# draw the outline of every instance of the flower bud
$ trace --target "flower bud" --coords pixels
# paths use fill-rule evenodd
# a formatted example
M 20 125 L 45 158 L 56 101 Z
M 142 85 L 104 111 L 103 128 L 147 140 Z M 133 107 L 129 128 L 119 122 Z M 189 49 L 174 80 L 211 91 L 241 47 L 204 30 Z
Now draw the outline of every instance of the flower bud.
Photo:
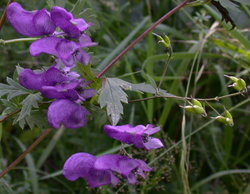
M 246 87 L 246 83 L 243 79 L 232 76 L 229 76 L 225 75 L 225 77 L 229 78 L 233 83 L 234 84 L 227 86 L 229 87 L 233 87 L 235 90 L 240 91 L 244 90 Z
M 206 114 L 205 110 L 202 106 L 202 105 L 198 100 L 194 99 L 193 98 L 192 102 L 188 102 L 191 104 L 189 105 L 181 107 L 183 106 L 180 107 L 184 108 L 186 111 L 197 114 L 201 114 L 205 116 L 206 116 Z
M 226 124 L 224 125 L 232 126 L 234 125 L 233 118 L 230 112 L 226 110 L 224 113 L 224 116 L 211 117 L 213 118 L 211 119 L 214 119 L 220 122 Z
M 195 99 L 193 99 L 192 102 L 192 104 L 196 105 L 200 107 L 202 107 L 202 104 L 200 103 L 201 102 Z
M 158 43 L 161 43 L 164 47 L 169 48 L 171 46 L 171 42 L 168 36 L 164 34 L 164 36 L 161 36 L 155 33 L 152 33 L 156 36 L 157 36 L 158 41 L 159 39 Z

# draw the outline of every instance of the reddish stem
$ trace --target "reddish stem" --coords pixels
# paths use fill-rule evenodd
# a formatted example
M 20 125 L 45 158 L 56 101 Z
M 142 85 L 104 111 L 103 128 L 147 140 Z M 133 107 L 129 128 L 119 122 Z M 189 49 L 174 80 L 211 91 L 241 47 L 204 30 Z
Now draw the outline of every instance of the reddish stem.
M 31 144 L 19 157 L 6 168 L 0 173 L 0 178 L 4 176 L 6 174 L 22 161 L 26 155 L 32 151 L 48 134 L 52 131 L 52 129 L 48 129 L 46 130 Z
M 0 30 L 1 30 L 6 19 L 6 10 L 7 9 L 5 9 L 0 20 Z M 9 0 L 6 7 L 7 8 L 8 5 L 13 2 L 13 0 Z
M 97 75 L 97 78 L 99 78 L 109 70 L 116 62 L 132 48 L 142 39 L 158 25 L 161 23 L 176 12 L 180 9 L 186 6 L 189 1 L 190 0 L 186 0 L 174 8 L 166 14 L 163 16 L 153 24 L 144 32 L 139 36 L 129 45 L 116 57 Z

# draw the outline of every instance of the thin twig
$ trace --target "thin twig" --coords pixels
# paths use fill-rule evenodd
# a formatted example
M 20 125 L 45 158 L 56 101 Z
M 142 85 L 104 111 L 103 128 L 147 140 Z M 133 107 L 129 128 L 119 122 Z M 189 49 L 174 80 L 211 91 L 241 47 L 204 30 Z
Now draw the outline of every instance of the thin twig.
M 186 0 L 174 8 L 158 20 L 153 24 L 144 32 L 139 36 L 130 44 L 116 57 L 97 75 L 97 78 L 99 78 L 109 70 L 115 63 L 131 49 L 142 39 L 158 25 L 161 23 L 176 12 L 180 9 L 184 7 L 188 4 L 189 0 Z
M 9 114 L 5 117 L 2 119 L 0 119 L 0 123 L 1 123 L 13 116 L 21 111 L 21 109 L 20 109 L 18 110 L 17 110 Z
M 46 129 L 30 146 L 13 162 L 6 168 L 0 173 L 0 178 L 1 178 L 11 170 L 23 160 L 27 154 L 29 154 L 43 139 L 53 130 L 51 129 Z
M 0 32 L 6 19 L 6 10 L 7 9 L 5 9 L 1 17 L 0 22 Z M 13 2 L 13 0 L 9 0 L 6 7 L 7 8 L 8 5 Z
M 185 101 L 195 99 L 191 97 L 184 97 L 172 95 L 168 95 L 170 96 L 154 96 L 146 98 L 132 100 L 128 101 L 129 103 L 138 102 L 149 100 L 155 99 L 158 98 L 173 98 L 173 99 Z M 218 101 L 222 99 L 234 96 L 241 95 L 245 92 L 237 92 L 235 93 L 234 93 L 218 97 L 210 98 L 195 98 L 196 100 L 203 101 Z

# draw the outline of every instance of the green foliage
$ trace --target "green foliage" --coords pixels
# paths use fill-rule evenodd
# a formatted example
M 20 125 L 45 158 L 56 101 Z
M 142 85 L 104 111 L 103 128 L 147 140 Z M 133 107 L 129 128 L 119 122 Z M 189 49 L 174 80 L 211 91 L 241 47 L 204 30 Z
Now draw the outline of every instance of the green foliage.
M 99 101 L 101 108 L 106 107 L 107 111 L 107 114 L 110 116 L 112 124 L 115 125 L 119 122 L 123 113 L 123 107 L 122 102 L 124 103 L 128 103 L 127 94 L 122 90 L 129 90 L 139 92 L 143 92 L 155 94 L 155 95 L 160 94 L 166 96 L 171 96 L 164 90 L 155 88 L 152 86 L 148 84 L 143 83 L 137 84 L 132 84 L 130 83 L 117 78 L 106 78 L 104 81 L 99 97 Z
M 101 110 L 95 98 L 85 102 L 87 109 L 91 112 L 86 127 L 75 130 L 54 131 L 33 150 L 29 156 L 13 170 L 8 173 L 0 183 L 0 193 L 39 193 L 183 193 L 183 180 L 181 176 L 180 159 L 184 138 L 188 147 L 186 162 L 189 185 L 192 193 L 249 193 L 249 163 L 250 157 L 249 142 L 250 127 L 248 123 L 249 115 L 249 102 L 248 93 L 216 101 L 209 102 L 210 108 L 205 102 L 201 104 L 195 101 L 189 102 L 195 106 L 201 107 L 206 105 L 206 112 L 209 116 L 205 118 L 192 114 L 186 114 L 185 136 L 181 138 L 182 111 L 178 106 L 183 105 L 183 101 L 159 98 L 152 100 L 129 103 L 125 103 L 133 100 L 157 96 L 184 96 L 188 89 L 188 97 L 199 98 L 211 98 L 238 92 L 233 88 L 226 87 L 234 81 L 224 77 L 225 74 L 244 79 L 247 88 L 250 82 L 249 78 L 250 56 L 250 44 L 248 35 L 249 23 L 249 16 L 247 12 L 250 8 L 248 0 L 219 1 L 228 11 L 237 28 L 231 30 L 232 26 L 221 20 L 221 15 L 216 8 L 208 5 L 184 8 L 152 31 L 160 35 L 165 34 L 170 38 L 174 53 L 169 65 L 166 75 L 162 75 L 168 55 L 165 48 L 157 44 L 157 39 L 151 33 L 143 39 L 110 69 L 106 75 L 106 79 L 96 79 L 95 76 L 136 37 L 155 21 L 176 5 L 175 1 L 144 1 L 140 0 L 118 1 L 109 0 L 29 1 L 21 0 L 23 6 L 32 10 L 46 6 L 63 5 L 68 10 L 72 10 L 77 17 L 83 17 L 86 21 L 96 23 L 93 27 L 100 25 L 99 29 L 92 33 L 91 38 L 98 43 L 97 47 L 90 48 L 93 55 L 101 61 L 88 66 L 78 65 L 76 69 L 99 93 L 99 103 L 106 108 L 113 123 L 128 124 L 134 125 L 151 123 L 161 126 L 161 131 L 158 135 L 165 144 L 164 148 L 148 152 L 132 148 L 110 139 L 103 132 L 102 126 L 107 123 L 107 115 L 105 110 Z M 14 112 L 24 110 L 14 114 L 0 124 L 0 131 L 2 131 L 0 151 L 0 168 L 4 169 L 10 162 L 15 160 L 25 148 L 29 146 L 48 126 L 46 118 L 47 103 L 39 94 L 25 89 L 14 79 L 8 79 L 6 84 L 0 84 L 0 108 L 2 113 L 0 119 L 4 119 Z M 72 154 L 77 152 L 86 152 L 96 155 L 100 155 L 104 153 L 128 153 L 134 157 L 145 160 L 154 170 L 147 175 L 147 180 L 139 179 L 138 184 L 134 186 L 130 186 L 124 181 L 116 187 L 104 187 L 97 189 L 88 189 L 84 180 L 68 181 L 62 176 L 62 169 L 64 161 Z M 12 76 L 18 62 L 21 67 L 35 69 L 53 64 L 53 60 L 46 55 L 35 58 L 30 56 L 28 51 L 30 43 L 20 42 L 15 44 L 1 45 L 0 74 L 1 83 L 4 83 L 7 76 Z M 0 34 L 0 39 L 6 40 L 20 37 L 6 22 Z M 224 122 L 218 122 L 214 119 L 210 119 L 210 115 L 223 117 Z M 7 0 L 0 2 L 2 8 L 6 6 Z M 229 111 L 230 115 L 222 110 L 223 105 Z M 191 74 L 190 85 L 187 90 L 187 82 Z M 13 119 L 16 123 L 19 118 L 23 118 L 18 121 L 18 125 L 13 125 Z M 161 90 L 157 87 L 162 79 Z M 190 66 L 194 66 L 193 73 Z M 237 13 L 231 10 L 238 9 Z M 233 123 L 234 127 L 227 126 Z
M 7 95 L 7 100 L 10 100 L 15 97 L 18 96 L 26 94 L 29 94 L 29 92 L 26 88 L 22 87 L 19 83 L 8 77 L 7 76 L 7 81 L 8 85 L 6 84 L 4 84 L 0 83 L 0 97 L 5 96 L 3 95 Z

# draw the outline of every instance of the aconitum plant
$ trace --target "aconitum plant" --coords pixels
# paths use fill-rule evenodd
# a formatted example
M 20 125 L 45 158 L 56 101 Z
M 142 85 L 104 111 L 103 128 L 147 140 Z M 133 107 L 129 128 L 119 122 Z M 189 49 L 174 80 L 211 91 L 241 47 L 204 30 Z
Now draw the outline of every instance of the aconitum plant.
M 50 125 L 57 129 L 62 125 L 67 128 L 79 128 L 86 125 L 86 118 L 90 113 L 81 103 L 95 95 L 96 91 L 90 87 L 90 83 L 83 78 L 73 69 L 77 63 L 84 65 L 88 65 L 90 61 L 90 56 L 82 49 L 84 48 L 96 45 L 85 32 L 92 24 L 86 22 L 83 18 L 77 19 L 71 13 L 60 7 L 52 7 L 50 12 L 45 9 L 32 11 L 25 11 L 19 3 L 11 3 L 7 9 L 7 17 L 9 22 L 17 32 L 23 35 L 33 37 L 44 36 L 30 44 L 30 52 L 31 56 L 36 56 L 45 53 L 56 57 L 55 64 L 44 70 L 40 70 L 22 69 L 19 75 L 19 83 L 27 89 L 36 91 L 41 93 L 43 97 L 55 100 L 49 105 L 47 113 L 47 118 Z M 90 187 L 96 187 L 108 184 L 116 185 L 119 181 L 113 173 L 118 173 L 131 184 L 136 184 L 136 174 L 145 178 L 143 171 L 150 171 L 152 170 L 144 161 L 130 158 L 126 156 L 109 154 L 98 157 L 85 153 L 78 153 L 71 156 L 65 163 L 63 170 L 64 176 L 69 180 L 73 181 L 78 178 L 82 178 L 86 180 Z M 106 125 L 104 128 L 105 132 L 112 138 L 116 139 L 129 144 L 134 144 L 137 148 L 154 149 L 163 147 L 162 143 L 159 139 L 148 136 L 160 130 L 159 126 L 155 128 L 151 125 L 133 127 L 129 125 L 121 126 L 112 126 Z
M 145 76 L 143 71 L 144 65 L 140 71 L 150 84 L 144 83 L 134 84 L 118 78 L 102 77 L 121 57 L 164 20 L 180 9 L 186 6 L 196 6 L 196 3 L 192 4 L 188 0 L 184 1 L 152 25 L 126 48 L 102 70 L 97 69 L 93 72 L 92 55 L 88 50 L 99 45 L 93 39 L 90 30 L 95 24 L 84 18 L 78 18 L 70 12 L 60 6 L 52 6 L 50 10 L 45 9 L 29 11 L 16 2 L 10 3 L 6 9 L 7 20 L 14 30 L 27 38 L 13 39 L 12 42 L 19 42 L 23 40 L 33 41 L 29 46 L 29 53 L 31 57 L 46 56 L 50 59 L 44 66 L 37 70 L 33 65 L 29 69 L 17 65 L 16 78 L 7 78 L 8 84 L 0 84 L 0 97 L 5 97 L 8 102 L 18 97 L 17 110 L 8 114 L 4 120 L 14 116 L 14 124 L 18 123 L 23 128 L 26 124 L 32 129 L 32 125 L 28 122 L 33 122 L 34 112 L 47 112 L 46 123 L 57 132 L 65 129 L 75 129 L 75 131 L 69 130 L 68 133 L 78 132 L 77 128 L 81 128 L 99 119 L 92 114 L 92 107 L 97 105 L 101 109 L 106 109 L 106 115 L 109 119 L 99 131 L 119 145 L 120 154 L 115 154 L 116 150 L 112 150 L 103 154 L 95 156 L 90 153 L 74 151 L 69 156 L 65 156 L 65 161 L 63 167 L 57 167 L 68 181 L 75 181 L 84 180 L 90 188 L 106 186 L 115 187 L 121 183 L 132 185 L 140 184 L 140 180 L 145 181 L 154 170 L 153 161 L 167 153 L 168 149 L 162 132 L 164 127 L 159 125 L 156 120 L 150 119 L 155 123 L 150 123 L 145 120 L 135 125 L 123 123 L 122 117 L 124 113 L 124 103 L 129 103 L 151 100 L 158 98 L 171 99 L 182 101 L 180 106 L 183 110 L 181 141 L 174 146 L 181 144 L 182 148 L 180 162 L 180 168 L 182 172 L 182 179 L 186 181 L 184 187 L 185 193 L 189 193 L 188 182 L 186 174 L 187 168 L 188 149 L 186 143 L 186 139 L 195 133 L 191 132 L 186 136 L 185 126 L 186 122 L 185 113 L 209 118 L 211 122 L 217 121 L 226 126 L 234 126 L 234 121 L 230 111 L 223 106 L 224 111 L 221 115 L 208 101 L 215 101 L 237 95 L 243 95 L 248 91 L 246 82 L 241 78 L 225 75 L 232 83 L 231 87 L 238 92 L 223 96 L 204 98 L 188 97 L 189 88 L 192 78 L 194 66 L 192 66 L 187 85 L 187 91 L 185 97 L 174 95 L 161 88 L 165 76 L 173 54 L 170 38 L 166 35 L 160 35 L 153 33 L 166 51 L 166 65 L 158 85 L 149 75 Z M 1 178 L 24 158 L 52 129 L 49 128 L 16 160 L 0 174 Z M 133 100 L 129 100 L 127 91 L 150 94 L 150 97 Z M 210 107 L 216 114 L 209 115 L 206 111 L 206 106 Z M 154 153 L 150 160 L 145 156 L 149 153 Z M 7 104 L 7 111 L 12 110 Z

